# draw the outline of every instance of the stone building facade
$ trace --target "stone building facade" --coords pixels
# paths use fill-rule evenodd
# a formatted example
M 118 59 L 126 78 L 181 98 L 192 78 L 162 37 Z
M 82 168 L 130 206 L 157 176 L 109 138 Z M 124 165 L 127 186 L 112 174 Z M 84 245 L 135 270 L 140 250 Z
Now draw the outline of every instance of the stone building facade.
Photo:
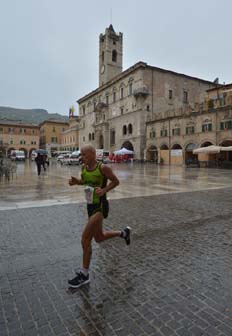
M 165 118 L 157 118 L 147 123 L 147 159 L 153 161 L 162 162 L 166 164 L 183 164 L 194 158 L 193 150 L 199 147 L 203 147 L 211 145 L 228 146 L 232 146 L 232 84 L 226 85 L 219 85 L 206 91 L 201 103 L 196 103 L 194 109 L 188 109 L 179 115 L 171 114 Z M 212 155 L 200 154 L 198 158 L 199 161 L 209 161 L 214 159 Z M 232 155 L 224 151 L 224 159 L 232 161 Z
M 79 106 L 80 125 L 79 132 L 79 141 L 80 147 L 89 142 L 97 148 L 103 148 L 112 152 L 119 149 L 124 146 L 128 149 L 134 150 L 135 155 L 135 159 L 142 160 L 150 157 L 147 154 L 151 153 L 151 146 L 155 146 L 156 136 L 160 131 L 157 125 L 157 132 L 152 140 L 149 135 L 157 122 L 160 122 L 159 127 L 163 128 L 163 135 L 158 144 L 159 148 L 163 143 L 170 146 L 171 140 L 164 136 L 169 128 L 173 127 L 170 123 L 171 118 L 175 117 L 178 122 L 194 111 L 197 104 L 204 100 L 206 90 L 215 87 L 215 83 L 167 70 L 151 66 L 143 62 L 139 62 L 122 72 L 123 50 L 123 41 L 121 33 L 116 34 L 112 26 L 106 29 L 105 34 L 100 34 L 99 47 L 99 87 L 78 100 Z
M 31 156 L 32 151 L 39 148 L 39 143 L 40 133 L 39 126 L 25 123 L 18 121 L 0 120 L 0 151 L 1 155 L 5 156 L 9 156 L 12 150 L 20 150 L 24 151 L 27 158 Z

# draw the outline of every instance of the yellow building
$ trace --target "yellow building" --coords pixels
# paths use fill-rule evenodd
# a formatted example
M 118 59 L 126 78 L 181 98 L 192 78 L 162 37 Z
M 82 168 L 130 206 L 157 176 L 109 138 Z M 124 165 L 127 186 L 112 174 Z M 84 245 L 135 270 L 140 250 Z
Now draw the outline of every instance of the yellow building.
M 23 150 L 27 158 L 31 156 L 32 151 L 39 148 L 39 143 L 40 135 L 39 126 L 37 125 L 28 124 L 17 121 L 0 120 L 0 153 L 5 156 L 9 156 L 12 150 Z
M 40 148 L 48 150 L 47 151 L 51 156 L 53 152 L 61 150 L 62 144 L 62 133 L 65 131 L 69 128 L 69 123 L 67 122 L 56 120 L 45 120 L 44 122 L 40 123 L 39 128 L 40 126 Z
M 70 115 L 69 120 L 69 126 L 66 130 L 62 132 L 62 137 L 61 144 L 62 142 L 61 150 L 70 151 L 72 151 L 71 152 L 79 149 L 79 117 L 77 116 Z

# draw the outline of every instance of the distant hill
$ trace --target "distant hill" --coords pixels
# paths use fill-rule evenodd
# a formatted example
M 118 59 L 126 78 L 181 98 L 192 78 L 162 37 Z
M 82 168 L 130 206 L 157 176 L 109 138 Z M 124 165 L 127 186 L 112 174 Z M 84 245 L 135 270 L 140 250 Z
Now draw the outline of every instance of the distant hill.
M 46 120 L 52 119 L 53 120 L 68 121 L 68 117 L 55 113 L 52 114 L 47 111 L 43 109 L 17 109 L 19 108 L 6 107 L 0 106 L 0 122 L 2 120 L 1 119 L 5 119 L 13 121 L 19 120 L 30 124 L 38 124 Z

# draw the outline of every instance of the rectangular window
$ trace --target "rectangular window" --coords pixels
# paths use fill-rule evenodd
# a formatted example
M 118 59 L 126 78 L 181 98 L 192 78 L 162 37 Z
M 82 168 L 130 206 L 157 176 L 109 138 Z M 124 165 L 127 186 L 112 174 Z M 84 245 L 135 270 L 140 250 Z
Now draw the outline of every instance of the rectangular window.
M 180 134 L 180 128 L 174 128 L 176 129 L 172 129 L 172 135 L 175 136 L 179 136 Z
M 220 130 L 224 130 L 225 127 L 224 122 L 220 122 Z
M 151 130 L 150 135 L 151 140 L 153 137 L 154 139 L 156 135 L 155 130 Z
M 51 143 L 57 143 L 57 137 L 51 137 Z
M 225 129 L 232 129 L 232 121 L 226 121 L 225 124 Z
M 57 131 L 56 130 L 54 126 L 53 128 L 53 132 Z
M 164 129 L 163 131 L 162 129 L 160 133 L 161 137 L 166 137 L 168 133 L 167 130 L 168 129 Z
M 173 98 L 173 94 L 172 90 L 169 90 L 169 99 L 172 99 Z
M 183 101 L 184 103 L 188 103 L 188 93 L 185 89 L 183 92 Z
M 111 129 L 110 132 L 110 145 L 115 145 L 115 129 Z
M 107 94 L 106 99 L 106 103 L 108 106 L 109 102 L 109 96 Z
M 123 99 L 124 95 L 124 91 L 123 86 L 120 90 L 120 98 Z
M 202 132 L 208 132 L 212 131 L 212 124 L 210 123 L 208 124 L 203 124 L 202 127 Z
M 123 115 L 124 111 L 124 107 L 120 107 L 121 115 Z
M 133 84 L 131 83 L 129 83 L 129 95 L 132 95 L 133 91 Z
M 186 134 L 194 134 L 195 130 L 194 131 L 194 126 L 189 126 L 191 127 L 186 127 Z
M 113 92 L 113 102 L 116 102 L 116 92 Z
M 0 127 L 0 133 L 3 133 L 3 129 L 4 128 Z

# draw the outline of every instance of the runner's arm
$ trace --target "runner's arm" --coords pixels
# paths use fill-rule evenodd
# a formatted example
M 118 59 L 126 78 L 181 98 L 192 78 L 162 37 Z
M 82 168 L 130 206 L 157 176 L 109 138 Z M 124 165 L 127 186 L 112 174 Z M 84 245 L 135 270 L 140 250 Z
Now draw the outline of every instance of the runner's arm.
M 102 172 L 105 177 L 110 180 L 110 182 L 106 187 L 101 189 L 102 188 L 97 188 L 96 192 L 98 196 L 102 196 L 109 191 L 113 189 L 117 186 L 119 185 L 119 181 L 117 177 L 109 166 L 102 164 L 101 169 Z
M 81 174 L 81 178 L 78 178 L 71 176 L 71 179 L 69 179 L 69 184 L 70 186 L 77 185 L 83 185 L 84 183 L 82 176 Z

